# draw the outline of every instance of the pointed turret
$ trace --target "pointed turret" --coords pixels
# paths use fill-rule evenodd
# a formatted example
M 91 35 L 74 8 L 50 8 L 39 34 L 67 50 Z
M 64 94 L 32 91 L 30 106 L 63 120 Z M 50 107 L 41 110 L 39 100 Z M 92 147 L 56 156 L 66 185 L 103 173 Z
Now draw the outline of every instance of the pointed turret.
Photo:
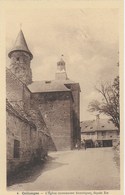
M 14 46 L 10 52 L 9 52 L 8 56 L 11 58 L 12 53 L 16 51 L 23 51 L 29 54 L 31 59 L 33 58 L 33 56 L 28 47 L 23 33 L 21 29 L 20 31 L 15 42 Z
M 18 78 L 24 83 L 27 85 L 32 83 L 32 72 L 30 67 L 30 63 L 33 57 L 33 56 L 28 47 L 23 33 L 21 29 L 18 35 L 13 48 L 9 53 L 8 55 L 11 60 L 10 67 L 11 70 L 16 76 Z
M 56 77 L 57 80 L 64 80 L 68 79 L 67 76 L 65 64 L 65 61 L 63 59 L 63 55 L 62 55 L 60 60 L 61 61 L 57 62 L 57 66 Z

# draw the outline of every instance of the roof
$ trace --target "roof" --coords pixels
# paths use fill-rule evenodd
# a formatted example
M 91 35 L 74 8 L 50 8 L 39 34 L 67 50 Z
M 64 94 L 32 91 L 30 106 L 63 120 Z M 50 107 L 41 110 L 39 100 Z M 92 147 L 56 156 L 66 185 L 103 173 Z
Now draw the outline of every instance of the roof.
M 65 61 L 61 58 L 59 62 L 57 62 L 57 65 L 65 65 Z
M 9 53 L 8 55 L 11 59 L 11 54 L 15 51 L 23 51 L 29 54 L 32 60 L 33 56 L 28 47 L 23 33 L 21 29 L 20 31 L 15 42 L 14 46 L 10 52 Z
M 79 86 L 79 83 L 77 83 L 69 79 L 64 79 L 66 80 L 48 80 L 38 81 L 34 81 L 29 85 L 27 86 L 29 90 L 33 93 L 52 92 L 67 91 L 71 91 L 71 89 L 69 89 L 68 84 L 70 85 L 71 84 L 78 84 Z M 81 91 L 80 89 L 80 85 L 79 88 L 80 92 Z
M 92 132 L 99 131 L 114 130 L 118 130 L 118 128 L 108 119 L 100 119 L 96 120 L 92 120 L 82 121 L 80 124 L 81 128 L 81 132 Z
M 35 81 L 33 82 L 29 85 L 28 86 L 29 90 L 33 93 L 48 92 L 52 92 L 67 91 L 72 91 L 66 87 L 62 81 L 60 83 L 60 80 L 53 80 L 51 81 Z

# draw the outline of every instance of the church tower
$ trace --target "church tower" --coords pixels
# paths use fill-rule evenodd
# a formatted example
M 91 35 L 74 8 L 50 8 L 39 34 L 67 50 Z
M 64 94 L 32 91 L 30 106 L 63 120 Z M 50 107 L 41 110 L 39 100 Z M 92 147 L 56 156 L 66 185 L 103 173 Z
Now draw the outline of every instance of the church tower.
M 28 48 L 24 35 L 21 29 L 20 31 L 15 42 L 14 46 L 11 51 L 10 51 L 8 55 L 11 60 L 10 66 L 10 70 L 11 70 L 13 74 L 15 74 L 17 78 L 18 78 L 24 83 L 27 85 L 32 83 L 32 72 L 30 67 L 30 63 L 33 57 L 33 56 L 29 49 Z
M 68 79 L 67 76 L 65 64 L 65 62 L 62 57 L 61 59 L 58 63 L 57 61 L 57 69 L 55 77 L 56 80 L 67 80 Z M 63 55 L 62 54 L 62 56 L 63 56 Z

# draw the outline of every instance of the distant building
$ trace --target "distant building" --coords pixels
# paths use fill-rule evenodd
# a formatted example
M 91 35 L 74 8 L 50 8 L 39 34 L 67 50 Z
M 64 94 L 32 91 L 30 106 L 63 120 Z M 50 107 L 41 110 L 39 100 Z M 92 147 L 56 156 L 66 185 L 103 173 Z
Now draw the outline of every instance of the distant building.
M 79 83 L 74 82 L 68 79 L 64 60 L 62 58 L 57 64 L 57 69 L 54 81 L 32 81 L 32 71 L 30 67 L 31 60 L 34 58 L 28 47 L 25 39 L 22 30 L 20 30 L 14 46 L 8 55 L 10 59 L 10 65 L 7 69 L 6 80 L 6 94 L 7 102 L 6 106 L 7 114 L 7 156 L 8 172 L 13 170 L 13 171 L 21 165 L 26 164 L 34 159 L 39 159 L 45 156 L 48 150 L 69 150 L 74 148 L 77 143 L 81 141 L 80 124 L 80 108 L 80 88 Z
M 83 121 L 81 123 L 81 140 L 86 142 L 87 147 L 111 147 L 117 144 L 117 143 L 119 136 L 119 131 L 117 127 L 115 127 L 115 126 L 110 120 L 106 119 L 100 119 L 98 115 L 96 119 L 97 120 L 93 120 Z

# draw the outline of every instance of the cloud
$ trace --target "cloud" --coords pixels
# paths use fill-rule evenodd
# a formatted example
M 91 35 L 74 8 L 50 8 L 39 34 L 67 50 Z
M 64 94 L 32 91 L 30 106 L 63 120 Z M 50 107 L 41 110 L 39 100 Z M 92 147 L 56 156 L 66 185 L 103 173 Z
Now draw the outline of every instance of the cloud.
M 11 48 L 17 36 L 19 29 L 18 24 L 19 26 L 20 20 L 23 24 L 23 31 L 27 41 L 29 48 L 34 56 L 31 65 L 33 73 L 33 80 L 47 80 L 54 79 L 55 75 L 57 61 L 60 59 L 61 54 L 64 54 L 64 59 L 66 63 L 66 67 L 69 78 L 75 81 L 80 83 L 81 89 L 81 120 L 92 118 L 94 116 L 87 112 L 87 107 L 91 99 L 97 98 L 97 96 L 94 87 L 97 84 L 101 81 L 108 81 L 112 80 L 118 73 L 118 68 L 116 65 L 118 61 L 119 41 L 118 26 L 119 14 L 117 9 L 109 9 L 105 8 L 95 9 L 45 9 L 39 8 L 34 10 L 28 9 L 20 10 L 22 9 L 17 10 L 13 9 L 6 12 L 7 33 L 6 35 L 7 49 Z

